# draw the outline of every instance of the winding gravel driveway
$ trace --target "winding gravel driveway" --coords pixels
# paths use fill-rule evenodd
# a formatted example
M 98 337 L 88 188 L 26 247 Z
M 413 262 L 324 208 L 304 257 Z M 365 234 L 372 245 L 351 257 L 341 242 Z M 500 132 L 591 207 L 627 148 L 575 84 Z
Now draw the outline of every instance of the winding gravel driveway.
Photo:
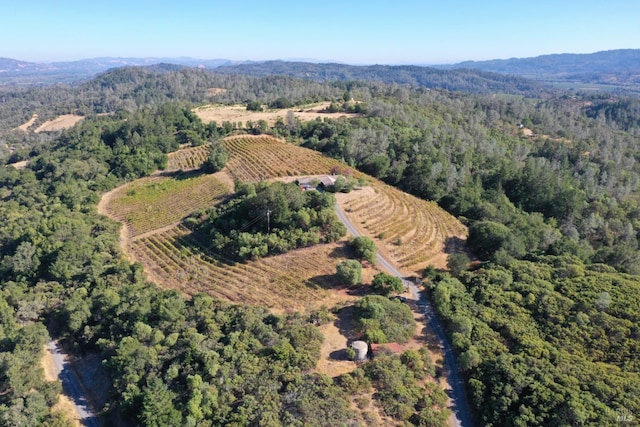
M 410 291 L 413 299 L 417 301 L 418 306 L 424 314 L 426 320 L 429 326 L 436 336 L 443 354 L 447 380 L 450 387 L 451 409 L 455 417 L 455 427 L 471 427 L 473 426 L 467 401 L 463 382 L 460 374 L 458 368 L 457 358 L 449 339 L 439 318 L 430 302 L 414 283 L 405 279 L 403 275 L 389 262 L 378 253 L 377 258 L 377 262 L 386 270 L 397 277 L 401 278 Z M 356 237 L 361 236 L 361 234 L 350 221 L 337 204 L 336 209 L 338 217 L 352 235 Z

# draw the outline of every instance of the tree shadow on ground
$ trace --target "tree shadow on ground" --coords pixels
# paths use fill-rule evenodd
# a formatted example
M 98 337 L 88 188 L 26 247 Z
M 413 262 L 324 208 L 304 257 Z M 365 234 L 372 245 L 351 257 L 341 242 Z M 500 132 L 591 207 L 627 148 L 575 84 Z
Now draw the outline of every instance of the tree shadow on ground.
M 465 240 L 455 236 L 451 236 L 453 237 L 449 237 L 445 240 L 444 247 L 444 252 L 448 254 L 460 253 L 464 253 L 469 254 L 469 251 Z
M 320 275 L 314 276 L 304 282 L 305 286 L 310 287 L 320 287 L 324 289 L 335 289 L 339 286 L 336 279 L 334 274 L 328 274 L 324 275 Z
M 329 358 L 332 360 L 345 361 L 349 360 L 347 354 L 346 348 L 342 349 L 336 350 L 329 354 Z
M 329 258 L 333 259 L 346 258 L 350 258 L 353 256 L 353 252 L 351 248 L 348 247 L 346 243 L 344 245 L 334 248 L 329 254 Z
M 198 177 L 207 174 L 203 169 L 199 168 L 198 169 L 184 170 L 165 170 L 157 172 L 155 175 L 163 177 L 174 178 L 172 179 L 181 180 L 188 179 Z
M 411 309 L 417 315 L 416 320 L 419 329 L 414 338 L 416 342 L 425 347 L 432 353 L 441 353 L 442 349 L 439 341 L 434 331 L 430 327 L 424 316 L 423 308 L 418 303 L 418 301 L 410 299 L 405 299 L 404 301 Z M 438 370 L 442 368 L 442 361 L 431 360 Z
M 349 345 L 353 341 L 361 338 L 361 334 L 357 331 L 356 326 L 354 314 L 355 314 L 355 308 L 353 305 L 349 305 L 342 308 L 336 313 L 336 318 L 334 324 L 338 329 L 341 335 L 346 336 Z

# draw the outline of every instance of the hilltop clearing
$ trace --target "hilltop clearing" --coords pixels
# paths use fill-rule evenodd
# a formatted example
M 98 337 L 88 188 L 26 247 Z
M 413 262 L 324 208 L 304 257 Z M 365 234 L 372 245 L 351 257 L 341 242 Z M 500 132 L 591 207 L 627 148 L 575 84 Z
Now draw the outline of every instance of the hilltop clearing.
M 225 139 L 224 144 L 230 154 L 228 165 L 223 171 L 213 175 L 181 175 L 155 176 L 138 180 L 117 189 L 101 202 L 99 210 L 124 224 L 123 250 L 135 260 L 141 262 L 150 278 L 163 288 L 177 289 L 188 295 L 203 291 L 230 301 L 264 305 L 273 308 L 303 309 L 308 306 L 319 306 L 333 298 L 328 290 L 336 285 L 333 276 L 336 264 L 347 257 L 342 243 L 323 244 L 245 263 L 236 263 L 230 260 L 228 254 L 212 253 L 203 238 L 181 224 L 180 220 L 193 212 L 217 204 L 231 189 L 227 185 L 232 179 L 245 182 L 276 179 L 294 180 L 301 176 L 329 174 L 338 170 L 348 174 L 358 174 L 345 165 L 311 150 L 289 144 L 272 137 L 242 135 Z M 338 194 L 338 200 L 367 235 L 377 237 L 382 251 L 410 274 L 417 274 L 427 263 L 435 263 L 439 267 L 445 267 L 447 243 L 453 239 L 465 239 L 465 228 L 456 219 L 432 203 L 422 201 L 371 179 L 371 185 L 357 189 L 348 194 Z M 179 150 L 180 162 L 194 166 L 201 163 L 202 147 Z M 175 152 L 169 159 L 169 168 L 178 168 Z
M 419 274 L 423 265 L 435 263 L 437 267 L 446 267 L 446 250 L 449 240 L 466 238 L 466 228 L 435 204 L 417 199 L 352 170 L 345 165 L 311 150 L 292 145 L 272 137 L 243 135 L 226 138 L 223 142 L 230 155 L 227 167 L 217 174 L 201 175 L 193 169 L 204 162 L 206 147 L 185 148 L 169 155 L 168 169 L 178 170 L 190 167 L 191 173 L 168 173 L 140 179 L 118 189 L 100 203 L 100 210 L 123 222 L 126 237 L 123 241 L 131 260 L 142 264 L 149 279 L 165 289 L 173 289 L 190 296 L 203 292 L 217 298 L 235 303 L 267 307 L 274 313 L 311 312 L 338 305 L 347 307 L 332 322 L 319 327 L 325 339 L 321 347 L 316 371 L 330 376 L 358 374 L 358 366 L 344 356 L 347 345 L 361 333 L 350 318 L 351 304 L 370 292 L 369 286 L 347 287 L 336 279 L 336 265 L 352 256 L 345 239 L 332 243 L 317 244 L 277 255 L 239 262 L 233 260 L 230 253 L 212 250 L 207 233 L 195 232 L 179 220 L 194 211 L 213 205 L 220 206 L 225 196 L 223 183 L 232 180 L 257 183 L 262 180 L 294 182 L 310 176 L 319 180 L 335 171 L 370 182 L 347 193 L 337 193 L 337 200 L 366 235 L 374 237 L 382 253 L 411 275 Z M 358 391 L 352 400 L 359 413 L 375 417 L 380 425 L 397 425 L 389 413 L 369 391 Z M 428 329 L 419 328 L 404 348 L 416 351 L 427 345 L 430 360 L 441 360 L 441 354 Z M 379 268 L 365 262 L 364 282 L 369 284 Z M 448 387 L 445 377 L 425 380 Z M 422 313 L 412 305 L 415 319 L 423 323 Z M 217 183 L 212 191 L 204 189 L 204 182 Z

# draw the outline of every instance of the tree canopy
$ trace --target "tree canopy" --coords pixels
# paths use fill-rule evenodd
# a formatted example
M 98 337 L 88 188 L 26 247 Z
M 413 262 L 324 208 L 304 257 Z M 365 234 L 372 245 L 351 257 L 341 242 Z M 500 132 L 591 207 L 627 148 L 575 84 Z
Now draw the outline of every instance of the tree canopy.
M 478 270 L 461 274 L 458 279 L 441 275 L 429 282 L 429 289 L 438 310 L 445 320 L 454 346 L 460 354 L 458 360 L 460 367 L 467 375 L 471 400 L 481 422 L 486 425 L 504 425 L 506 419 L 515 425 L 559 425 L 564 424 L 607 425 L 615 422 L 615 412 L 636 413 L 640 407 L 640 402 L 637 398 L 640 384 L 640 368 L 634 355 L 640 350 L 636 334 L 640 301 L 636 277 L 618 273 L 601 265 L 586 266 L 579 259 L 569 256 L 545 256 L 526 261 L 513 260 L 503 266 L 487 266 Z
M 258 258 L 320 243 L 333 242 L 346 234 L 346 228 L 338 219 L 334 211 L 335 197 L 329 193 L 313 191 L 302 192 L 297 185 L 278 182 L 266 183 L 251 184 L 244 187 L 235 198 L 216 208 L 212 208 L 207 218 L 199 219 L 200 224 L 195 226 L 198 232 L 208 237 L 212 249 L 226 256 L 241 260 Z
M 376 264 L 377 260 L 377 247 L 374 241 L 368 237 L 364 236 L 359 236 L 352 239 L 350 243 L 351 248 L 353 249 L 357 258 L 368 261 L 372 264 Z
M 373 281 L 371 283 L 371 287 L 374 292 L 387 296 L 391 294 L 398 294 L 403 292 L 405 288 L 401 278 L 393 276 L 383 272 L 375 274 Z
M 363 298 L 356 305 L 356 316 L 358 319 L 358 326 L 367 341 L 375 343 L 384 343 L 391 342 L 406 343 L 409 339 L 413 337 L 416 327 L 416 323 L 411 310 L 406 304 L 396 300 L 391 300 L 386 297 L 377 295 L 368 295 Z

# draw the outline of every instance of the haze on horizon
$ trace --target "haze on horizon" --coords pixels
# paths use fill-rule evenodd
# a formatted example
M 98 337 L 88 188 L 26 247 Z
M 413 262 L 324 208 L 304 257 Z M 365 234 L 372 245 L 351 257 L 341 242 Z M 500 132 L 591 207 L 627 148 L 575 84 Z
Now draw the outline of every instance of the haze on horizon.
M 562 1 L 543 0 L 526 6 L 500 0 L 489 4 L 467 0 L 444 2 L 406 1 L 402 2 L 370 1 L 341 2 L 334 0 L 311 4 L 300 1 L 261 2 L 253 0 L 237 3 L 196 0 L 187 2 L 114 0 L 105 5 L 77 0 L 50 1 L 35 0 L 30 2 L 13 2 L 3 5 L 5 20 L 0 28 L 0 57 L 36 62 L 68 61 L 99 57 L 190 57 L 203 59 L 260 60 L 301 58 L 357 64 L 440 64 L 464 61 L 529 57 L 555 53 L 590 53 L 603 50 L 640 48 L 640 27 L 636 24 L 640 11 L 640 3 L 633 0 L 610 0 L 604 8 L 601 2 L 572 0 Z

